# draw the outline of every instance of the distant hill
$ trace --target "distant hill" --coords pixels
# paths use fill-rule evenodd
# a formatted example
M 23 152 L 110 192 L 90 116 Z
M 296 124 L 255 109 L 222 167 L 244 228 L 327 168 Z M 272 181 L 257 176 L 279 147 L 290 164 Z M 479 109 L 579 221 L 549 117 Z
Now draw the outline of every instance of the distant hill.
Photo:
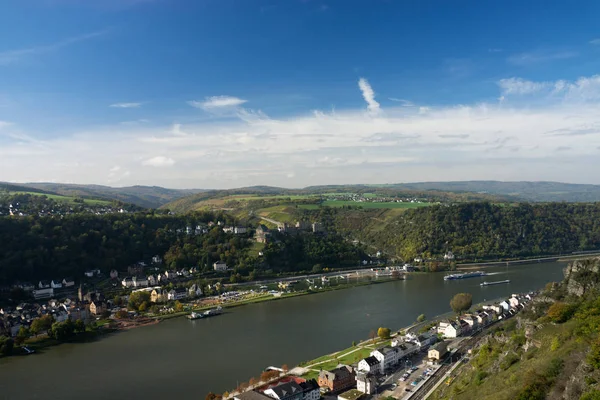
M 426 182 L 410 183 L 385 186 L 411 189 L 416 190 L 435 190 L 453 192 L 461 192 L 484 193 L 495 195 L 507 196 L 519 201 L 544 202 L 558 202 L 562 201 L 571 202 L 595 202 L 600 201 L 600 185 L 582 184 L 574 184 L 545 181 L 530 182 L 526 181 L 513 182 L 491 181 L 457 181 L 455 182 Z
M 165 204 L 180 198 L 203 191 L 199 189 L 170 189 L 154 186 L 135 186 L 118 188 L 99 185 L 86 185 L 54 183 L 19 183 L 18 186 L 26 190 L 31 191 L 35 190 L 54 193 L 66 196 L 112 200 L 117 200 L 147 208 L 157 208 Z M 6 184 L 1 183 L 0 187 Z

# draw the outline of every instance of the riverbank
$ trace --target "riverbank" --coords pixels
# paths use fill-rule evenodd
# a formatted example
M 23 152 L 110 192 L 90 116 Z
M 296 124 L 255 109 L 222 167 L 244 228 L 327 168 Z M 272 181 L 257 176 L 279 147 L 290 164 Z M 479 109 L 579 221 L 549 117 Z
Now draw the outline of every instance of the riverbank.
M 591 253 L 578 254 L 562 255 L 531 258 L 527 258 L 510 260 L 487 262 L 480 262 L 462 263 L 456 265 L 457 270 L 471 270 L 480 268 L 501 266 L 520 265 L 555 262 L 566 262 L 573 261 L 577 259 L 585 259 L 600 256 L 600 252 L 589 252 Z

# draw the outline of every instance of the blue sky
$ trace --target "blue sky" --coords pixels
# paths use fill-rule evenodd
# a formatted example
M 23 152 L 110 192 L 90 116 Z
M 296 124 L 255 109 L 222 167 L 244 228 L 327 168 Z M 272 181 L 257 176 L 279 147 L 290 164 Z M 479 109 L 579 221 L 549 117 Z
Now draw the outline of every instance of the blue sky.
M 536 180 L 600 183 L 600 178 L 593 173 L 600 151 L 600 34 L 597 20 L 600 10 L 598 1 L 565 2 L 526 1 L 482 2 L 359 0 L 26 0 L 2 3 L 0 17 L 0 181 L 52 181 L 122 185 L 140 184 L 176 187 L 234 187 L 259 184 L 299 187 L 312 184 L 371 183 L 465 179 Z

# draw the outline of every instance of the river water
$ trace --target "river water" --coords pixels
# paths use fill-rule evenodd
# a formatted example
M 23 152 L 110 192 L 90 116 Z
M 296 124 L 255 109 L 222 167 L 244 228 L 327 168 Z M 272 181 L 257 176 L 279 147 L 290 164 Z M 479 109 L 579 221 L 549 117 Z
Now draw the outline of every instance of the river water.
M 442 274 L 417 274 L 409 276 L 407 280 L 360 287 L 245 306 L 229 310 L 224 315 L 204 320 L 190 321 L 184 318 L 168 320 L 159 324 L 118 333 L 91 343 L 61 345 L 30 356 L 0 359 L 0 399 L 113 399 L 136 398 L 151 399 L 204 397 L 210 390 L 218 393 L 235 388 L 237 381 L 246 381 L 253 376 L 258 376 L 266 366 L 294 365 L 350 346 L 352 342 L 367 338 L 370 331 L 382 326 L 398 329 L 410 325 L 420 313 L 433 316 L 449 312 L 449 299 L 458 292 L 472 292 L 474 303 L 541 288 L 549 281 L 561 281 L 564 263 L 542 263 L 538 264 L 487 268 L 493 276 L 445 282 Z M 510 284 L 480 287 L 481 281 L 496 281 L 510 279 Z

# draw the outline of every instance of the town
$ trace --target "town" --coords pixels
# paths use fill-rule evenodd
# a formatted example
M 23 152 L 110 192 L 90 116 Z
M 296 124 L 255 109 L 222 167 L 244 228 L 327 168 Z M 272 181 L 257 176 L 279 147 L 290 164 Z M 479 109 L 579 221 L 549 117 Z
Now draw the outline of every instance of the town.
M 467 357 L 476 337 L 495 323 L 512 317 L 533 300 L 537 293 L 530 292 L 525 294 L 513 294 L 508 298 L 498 302 L 479 305 L 475 310 L 433 323 L 421 323 L 390 335 L 388 328 L 380 328 L 378 332 L 384 345 L 378 345 L 374 338 L 359 344 L 363 349 L 373 347 L 369 355 L 352 364 L 339 364 L 333 368 L 327 370 L 320 368 L 327 360 L 291 369 L 271 367 L 261 375 L 261 381 L 240 385 L 237 390 L 223 395 L 224 399 L 247 400 L 315 400 L 322 397 L 331 400 L 348 400 L 369 399 L 380 395 L 386 398 L 403 399 L 410 399 L 442 384 L 452 370 L 462 359 Z

